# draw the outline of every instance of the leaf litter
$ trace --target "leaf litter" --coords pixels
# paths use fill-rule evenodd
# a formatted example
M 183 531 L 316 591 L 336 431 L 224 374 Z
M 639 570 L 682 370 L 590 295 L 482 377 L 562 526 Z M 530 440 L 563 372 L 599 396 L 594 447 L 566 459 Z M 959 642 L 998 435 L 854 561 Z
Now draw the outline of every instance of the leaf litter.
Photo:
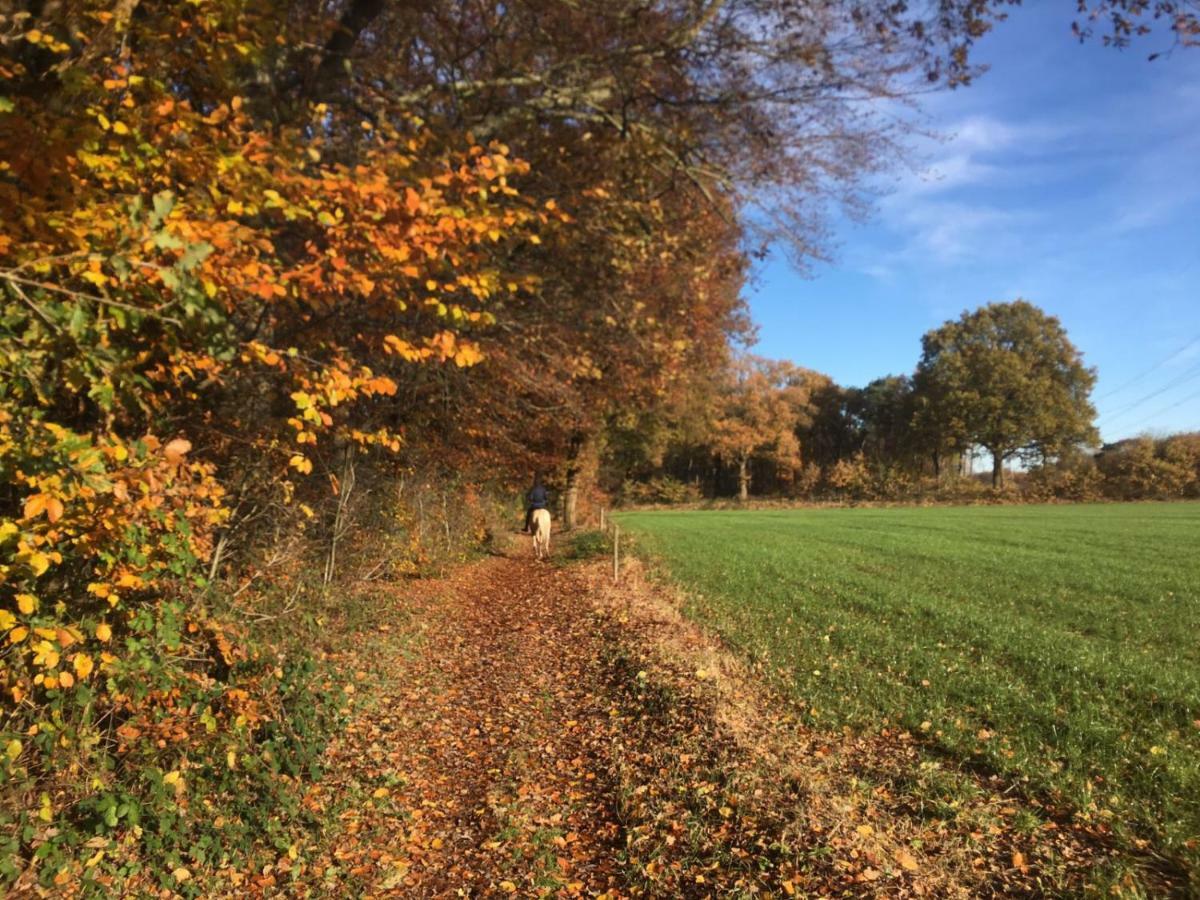
M 387 612 L 326 649 L 333 670 L 345 673 L 346 726 L 327 751 L 325 774 L 310 790 L 305 803 L 327 825 L 296 863 L 287 858 L 246 880 L 238 890 L 269 895 L 440 897 L 902 897 L 1063 896 L 1134 884 L 1103 835 L 1009 790 L 1005 784 L 927 757 L 912 734 L 886 726 L 873 734 L 825 731 L 811 724 L 802 705 L 774 694 L 759 673 L 682 615 L 674 591 L 652 583 L 635 563 L 617 587 L 604 564 L 547 565 L 522 557 L 488 558 L 431 581 L 364 582 L 357 590 Z

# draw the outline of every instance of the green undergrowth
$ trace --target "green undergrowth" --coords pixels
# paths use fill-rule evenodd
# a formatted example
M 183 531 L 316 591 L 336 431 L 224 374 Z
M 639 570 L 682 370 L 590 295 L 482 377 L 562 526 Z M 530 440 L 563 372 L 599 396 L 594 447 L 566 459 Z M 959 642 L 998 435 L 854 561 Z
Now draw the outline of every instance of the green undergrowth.
M 326 579 L 327 542 L 322 532 L 278 547 L 266 543 L 210 584 L 197 561 L 120 618 L 113 614 L 90 678 L 51 694 L 49 703 L 23 702 L 0 708 L 0 892 L 43 892 L 100 897 L 167 892 L 189 897 L 244 890 L 250 873 L 269 872 L 267 889 L 289 882 L 329 823 L 327 812 L 310 808 L 304 800 L 311 786 L 323 779 L 326 748 L 353 705 L 371 694 L 348 695 L 338 659 L 348 644 L 388 628 L 390 641 L 416 641 L 417 623 L 407 622 L 384 586 L 435 573 L 479 556 L 496 534 L 499 505 L 484 496 L 451 503 L 463 491 L 453 484 L 434 484 L 388 508 L 366 502 L 349 525 L 332 579 Z M 66 648 L 80 637 L 60 631 L 55 644 Z
M 595 529 L 572 531 L 566 535 L 566 539 L 562 542 L 563 548 L 559 558 L 562 562 L 567 563 L 591 559 L 599 556 L 612 555 L 612 540 L 609 532 Z

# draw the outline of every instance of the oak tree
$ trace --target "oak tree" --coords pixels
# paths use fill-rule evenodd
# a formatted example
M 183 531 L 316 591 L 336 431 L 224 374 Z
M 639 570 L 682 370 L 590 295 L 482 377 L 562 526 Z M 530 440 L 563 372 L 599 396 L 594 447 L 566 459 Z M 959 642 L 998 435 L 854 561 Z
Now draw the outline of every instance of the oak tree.
M 1007 303 L 993 303 L 936 328 L 922 337 L 923 353 L 917 369 L 917 382 L 932 421 L 946 429 L 943 440 L 962 440 L 985 448 L 993 458 L 993 486 L 1002 487 L 1004 462 L 1016 455 L 1044 459 L 1069 446 L 1096 441 L 1095 410 L 1088 398 L 1096 378 L 1094 369 L 1087 368 L 1059 320 L 1024 300 Z

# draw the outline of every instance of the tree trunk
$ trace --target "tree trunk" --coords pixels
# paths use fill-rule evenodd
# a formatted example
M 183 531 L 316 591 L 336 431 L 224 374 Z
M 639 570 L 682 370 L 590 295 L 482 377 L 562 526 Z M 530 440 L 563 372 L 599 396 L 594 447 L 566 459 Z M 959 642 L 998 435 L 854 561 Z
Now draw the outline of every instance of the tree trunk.
M 578 468 L 568 468 L 564 496 L 564 530 L 569 531 L 575 529 L 577 516 Z
M 1004 470 L 1003 466 L 1004 458 L 999 452 L 993 450 L 993 464 L 992 483 L 993 489 L 1001 489 L 1004 484 Z
M 324 584 L 327 588 L 331 583 L 336 572 L 337 550 L 339 541 L 346 531 L 348 526 L 346 515 L 348 503 L 356 482 L 355 471 L 355 445 L 349 444 L 345 447 L 341 477 L 338 485 L 337 504 L 324 575 Z
M 748 498 L 748 492 L 750 480 L 750 475 L 748 465 L 748 459 L 743 458 L 739 460 L 738 478 L 739 486 L 739 500 L 745 502 Z
M 938 450 L 934 450 L 932 454 L 933 473 L 935 481 L 940 483 L 941 471 L 941 455 Z
M 352 0 L 343 12 L 336 28 L 323 49 L 320 61 L 313 72 L 308 92 L 310 96 L 331 96 L 348 76 L 347 64 L 350 55 L 362 32 L 369 27 L 382 12 L 385 5 L 384 0 Z
M 574 435 L 571 440 L 567 463 L 564 495 L 563 528 L 567 532 L 575 529 L 577 522 L 577 506 L 579 485 L 582 467 L 582 459 L 585 442 L 583 435 Z

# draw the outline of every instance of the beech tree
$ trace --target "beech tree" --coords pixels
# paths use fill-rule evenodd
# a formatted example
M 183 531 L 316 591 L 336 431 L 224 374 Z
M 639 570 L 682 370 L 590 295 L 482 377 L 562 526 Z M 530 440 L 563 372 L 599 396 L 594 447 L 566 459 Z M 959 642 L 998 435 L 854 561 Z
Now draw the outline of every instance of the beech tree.
M 768 459 L 784 469 L 793 469 L 800 464 L 800 445 L 796 435 L 798 427 L 808 422 L 811 412 L 809 372 L 790 363 L 745 355 L 734 361 L 728 380 L 719 394 L 712 426 L 712 448 L 717 456 L 737 468 L 739 500 L 747 500 L 749 495 L 751 460 L 756 457 Z
M 1025 300 L 1006 303 L 993 303 L 946 323 L 922 337 L 923 353 L 917 371 L 917 382 L 929 420 L 952 430 L 944 439 L 983 446 L 993 458 L 993 487 L 1002 487 L 1004 462 L 1017 455 L 1045 460 L 1071 445 L 1094 443 L 1099 437 L 1093 423 L 1096 413 L 1088 397 L 1096 379 L 1095 370 L 1087 367 L 1059 321 Z

